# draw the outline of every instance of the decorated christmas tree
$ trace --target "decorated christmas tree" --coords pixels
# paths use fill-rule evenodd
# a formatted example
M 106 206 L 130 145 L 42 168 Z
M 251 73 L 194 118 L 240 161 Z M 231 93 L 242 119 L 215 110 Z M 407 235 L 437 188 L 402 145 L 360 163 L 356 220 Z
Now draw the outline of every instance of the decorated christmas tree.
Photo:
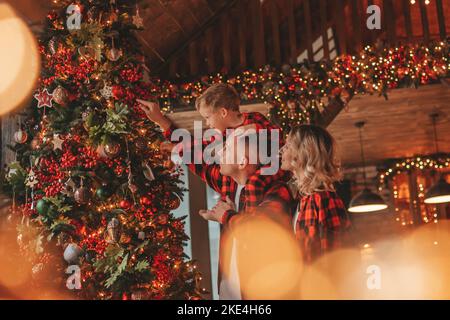
M 188 238 L 184 231 L 184 218 L 177 218 L 170 212 L 179 206 L 184 191 L 180 184 L 180 170 L 159 149 L 163 139 L 161 133 L 146 118 L 139 108 L 136 99 L 159 99 L 158 94 L 150 80 L 136 35 L 143 27 L 138 2 L 122 0 L 80 0 L 75 2 L 56 0 L 48 3 L 55 7 L 47 16 L 45 28 L 39 40 L 42 63 L 42 71 L 38 86 L 31 104 L 21 115 L 20 128 L 14 136 L 15 142 L 12 146 L 17 160 L 9 164 L 6 177 L 7 187 L 14 200 L 13 213 L 17 218 L 18 242 L 21 254 L 32 262 L 32 273 L 37 287 L 46 281 L 57 282 L 61 289 L 81 298 L 96 299 L 198 299 L 201 293 L 198 287 L 199 275 L 193 262 L 182 251 Z M 73 280 L 74 290 L 70 292 L 66 286 L 68 266 L 79 266 L 81 289 Z

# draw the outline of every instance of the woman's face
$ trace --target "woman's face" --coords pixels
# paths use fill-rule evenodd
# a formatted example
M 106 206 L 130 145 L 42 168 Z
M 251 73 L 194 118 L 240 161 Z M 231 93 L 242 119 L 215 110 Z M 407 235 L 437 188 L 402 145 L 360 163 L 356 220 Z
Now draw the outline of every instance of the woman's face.
M 295 168 L 293 168 L 293 163 L 296 155 L 295 154 L 296 150 L 295 150 L 293 145 L 291 136 L 289 135 L 286 140 L 285 145 L 281 148 L 280 152 L 281 156 L 281 168 L 284 170 L 291 171 Z

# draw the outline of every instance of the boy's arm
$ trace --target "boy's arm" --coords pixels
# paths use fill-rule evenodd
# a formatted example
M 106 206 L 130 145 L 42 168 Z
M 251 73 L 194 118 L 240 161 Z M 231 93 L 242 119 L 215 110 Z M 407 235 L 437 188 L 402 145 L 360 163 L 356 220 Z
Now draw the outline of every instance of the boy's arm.
M 154 102 L 141 100 L 142 99 L 137 99 L 137 102 L 141 104 L 140 105 L 141 110 L 145 113 L 148 118 L 155 123 L 160 126 L 163 131 L 164 132 L 169 131 L 172 126 L 173 128 L 173 125 L 171 121 L 166 117 L 164 115 L 161 111 L 161 110 L 158 104 Z

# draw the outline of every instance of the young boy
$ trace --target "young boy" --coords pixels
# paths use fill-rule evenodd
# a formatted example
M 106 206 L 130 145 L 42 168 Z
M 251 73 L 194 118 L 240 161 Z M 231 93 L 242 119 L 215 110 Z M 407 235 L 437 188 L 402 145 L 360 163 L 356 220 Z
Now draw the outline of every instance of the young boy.
M 284 143 L 281 129 L 277 126 L 272 124 L 268 119 L 258 112 L 251 112 L 247 113 L 239 111 L 240 103 L 240 99 L 238 94 L 232 86 L 227 84 L 219 83 L 211 86 L 200 96 L 196 100 L 195 105 L 200 114 L 205 120 L 208 126 L 221 132 L 225 139 L 226 129 L 235 129 L 239 127 L 248 127 L 253 126 L 257 132 L 262 129 L 267 129 L 269 138 L 270 136 L 269 130 L 279 130 L 279 147 L 281 148 Z M 145 113 L 149 119 L 159 125 L 163 131 L 165 138 L 170 140 L 172 134 L 176 128 L 172 122 L 166 117 L 162 113 L 157 103 L 141 100 L 136 100 L 141 104 L 141 108 Z M 225 178 L 220 194 L 222 200 L 225 200 L 226 196 L 235 187 Z M 289 181 L 291 176 L 289 172 L 279 170 L 268 179 Z M 202 140 L 202 149 L 206 148 L 212 141 Z M 195 173 L 197 171 L 194 164 L 187 164 L 189 169 Z M 195 148 L 195 141 L 194 140 L 189 149 L 193 155 Z

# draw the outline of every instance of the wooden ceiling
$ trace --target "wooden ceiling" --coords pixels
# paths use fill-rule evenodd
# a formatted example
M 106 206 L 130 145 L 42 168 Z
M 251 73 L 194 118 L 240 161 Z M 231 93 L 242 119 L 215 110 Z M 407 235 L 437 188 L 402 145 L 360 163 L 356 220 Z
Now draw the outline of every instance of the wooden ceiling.
M 329 44 L 323 43 L 323 57 L 328 58 L 334 49 L 338 53 L 356 53 L 363 45 L 372 44 L 379 40 L 394 44 L 400 41 L 425 41 L 445 38 L 450 22 L 450 1 L 432 0 L 428 6 L 419 0 L 413 5 L 407 0 L 197 0 L 144 0 L 139 3 L 140 13 L 144 20 L 144 31 L 137 33 L 147 58 L 147 64 L 155 76 L 170 78 L 183 78 L 224 71 L 237 72 L 243 69 L 259 67 L 265 64 L 279 65 L 296 62 L 299 55 L 306 51 L 310 60 L 319 52 L 319 48 L 313 46 L 313 42 L 322 37 L 334 40 Z M 10 3 L 32 24 L 39 25 L 50 8 L 51 0 L 5 0 Z M 382 30 L 369 30 L 366 26 L 366 9 L 369 4 L 377 4 L 382 10 Z M 333 30 L 332 35 L 328 34 L 328 29 Z
M 349 104 L 348 108 L 340 113 L 328 128 L 338 142 L 343 166 L 350 166 L 360 164 L 360 150 L 358 134 L 358 130 L 353 124 L 358 121 L 366 121 L 363 131 L 364 151 L 368 162 L 375 164 L 385 159 L 407 157 L 422 154 L 430 154 L 435 152 L 432 123 L 429 115 L 434 112 L 438 112 L 439 116 L 437 124 L 438 144 L 441 152 L 450 152 L 450 87 L 446 84 L 437 84 L 415 88 L 391 90 L 388 94 L 390 100 L 375 96 L 355 96 Z

